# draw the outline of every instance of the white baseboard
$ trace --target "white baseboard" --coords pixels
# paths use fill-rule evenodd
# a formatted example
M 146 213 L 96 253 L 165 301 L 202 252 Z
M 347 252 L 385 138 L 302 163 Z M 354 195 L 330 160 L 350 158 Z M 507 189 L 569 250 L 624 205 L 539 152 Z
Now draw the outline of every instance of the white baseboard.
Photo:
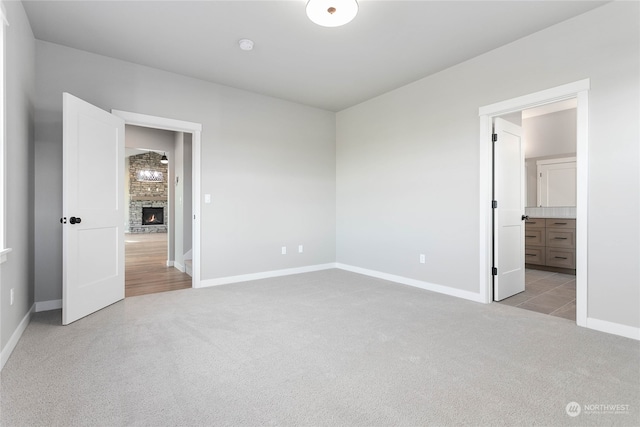
M 415 287 L 426 290 L 457 297 L 476 302 L 485 303 L 484 299 L 481 294 L 457 289 L 445 286 L 422 281 L 372 270 L 352 266 L 339 263 L 337 263 L 336 268 L 381 279 Z
M 14 332 L 5 346 L 0 353 L 0 371 L 2 370 L 16 346 L 21 337 L 28 325 L 35 310 L 35 303 L 26 314 Z
M 35 304 L 35 312 L 40 312 L 61 309 L 62 307 L 62 299 L 58 299 L 60 300 L 53 300 L 37 302 Z
M 480 294 L 422 281 L 353 266 L 337 263 L 324 264 L 295 268 L 271 271 L 205 280 L 201 281 L 199 288 L 209 287 L 262 279 L 323 270 L 336 268 L 407 285 L 476 302 L 484 303 L 484 300 Z
M 167 267 L 173 267 L 174 265 L 174 261 L 170 261 L 168 259 L 166 263 Z
M 586 327 L 597 331 L 604 332 L 629 338 L 636 340 L 640 340 L 640 328 L 629 326 L 611 322 L 587 317 Z
M 219 278 L 215 279 L 202 280 L 199 287 L 201 288 L 235 283 L 283 276 L 310 272 L 337 268 L 333 262 L 328 264 L 324 264 L 278 270 L 249 274 Z
M 177 262 L 174 262 L 173 265 L 173 267 L 179 270 L 179 271 L 184 273 L 185 271 L 185 266 Z

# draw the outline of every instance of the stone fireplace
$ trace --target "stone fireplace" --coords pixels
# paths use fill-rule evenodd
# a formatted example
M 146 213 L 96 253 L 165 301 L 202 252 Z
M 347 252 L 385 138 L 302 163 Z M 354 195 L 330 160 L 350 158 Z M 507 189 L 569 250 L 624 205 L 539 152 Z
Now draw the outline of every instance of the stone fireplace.
M 160 163 L 161 154 L 150 152 L 129 157 L 129 214 L 128 231 L 132 233 L 166 233 L 168 221 L 168 166 Z

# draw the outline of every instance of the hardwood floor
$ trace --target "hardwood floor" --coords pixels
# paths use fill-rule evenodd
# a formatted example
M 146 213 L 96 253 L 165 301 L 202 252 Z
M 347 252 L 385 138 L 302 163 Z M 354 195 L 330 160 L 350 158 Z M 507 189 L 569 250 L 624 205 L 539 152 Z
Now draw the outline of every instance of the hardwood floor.
M 125 297 L 135 296 L 167 291 L 190 288 L 192 284 L 191 277 L 175 268 L 166 266 L 167 254 L 167 233 L 148 233 L 140 234 L 126 233 L 125 238 Z

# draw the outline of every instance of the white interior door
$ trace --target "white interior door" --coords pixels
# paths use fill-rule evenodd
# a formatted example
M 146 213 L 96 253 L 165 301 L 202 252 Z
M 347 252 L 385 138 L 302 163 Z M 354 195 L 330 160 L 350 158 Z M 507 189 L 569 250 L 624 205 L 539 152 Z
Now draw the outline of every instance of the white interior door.
M 124 298 L 124 183 L 124 120 L 64 92 L 63 97 L 63 296 L 63 324 L 66 325 Z
M 496 117 L 494 124 L 494 132 L 496 136 L 494 144 L 494 199 L 497 203 L 494 212 L 494 266 L 497 270 L 494 274 L 494 301 L 500 301 L 525 290 L 524 249 L 524 149 L 521 127 Z

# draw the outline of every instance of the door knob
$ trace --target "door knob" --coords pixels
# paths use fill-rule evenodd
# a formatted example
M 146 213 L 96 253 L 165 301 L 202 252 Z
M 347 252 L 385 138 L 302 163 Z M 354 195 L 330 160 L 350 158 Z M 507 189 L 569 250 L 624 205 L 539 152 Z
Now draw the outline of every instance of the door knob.
M 529 220 L 529 216 L 527 215 L 522 215 L 521 219 L 524 220 Z
M 67 219 L 66 217 L 62 217 L 60 220 L 60 223 L 65 224 L 67 223 Z
M 81 218 L 79 217 L 71 217 L 69 220 L 70 223 L 73 224 L 77 224 L 81 223 Z

